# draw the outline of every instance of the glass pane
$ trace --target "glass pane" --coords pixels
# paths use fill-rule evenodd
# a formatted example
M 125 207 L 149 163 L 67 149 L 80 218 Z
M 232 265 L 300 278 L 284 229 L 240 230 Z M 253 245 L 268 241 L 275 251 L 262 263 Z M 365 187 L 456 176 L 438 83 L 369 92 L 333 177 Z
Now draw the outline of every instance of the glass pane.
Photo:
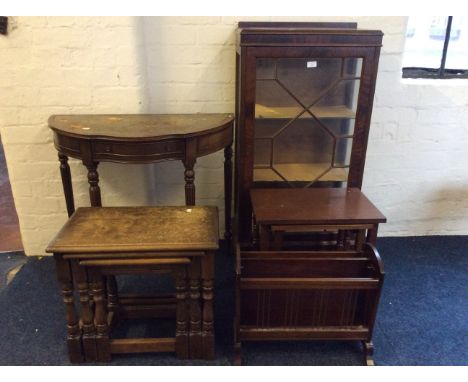
M 254 163 L 254 167 L 271 167 L 270 161 L 271 161 L 272 139 L 255 139 L 254 146 L 255 156 Z
M 343 182 L 347 182 L 349 170 L 349 168 L 332 168 L 318 180 L 320 181 L 324 181 Z
M 349 166 L 350 146 L 347 141 L 352 142 L 362 66 L 362 58 L 335 58 L 327 59 L 305 58 L 292 58 L 270 59 L 263 58 L 257 60 L 256 100 L 255 105 L 254 181 L 273 181 L 286 182 L 294 186 L 308 186 L 317 181 L 347 181 L 348 168 L 333 168 Z
M 446 65 L 445 64 L 446 69 L 468 69 L 468 17 L 457 16 L 453 16 L 450 39 L 447 52 Z
M 330 118 L 320 118 L 320 121 L 329 132 L 336 137 L 349 137 L 353 136 L 354 132 L 355 124 L 355 119 Z
M 275 60 L 269 59 L 258 59 L 256 65 L 256 78 L 259 79 L 269 79 L 273 80 L 275 77 Z
M 310 182 L 318 178 L 331 167 L 334 141 L 333 137 L 315 121 L 312 119 L 301 119 L 291 123 L 278 133 L 274 139 L 273 146 L 273 168 L 288 181 L 301 181 Z
M 341 75 L 345 78 L 349 78 L 360 77 L 362 72 L 362 58 L 346 58 L 344 59 L 343 68 L 343 75 Z
M 333 165 L 335 167 L 344 167 L 350 165 L 350 161 L 352 145 L 352 138 L 341 138 L 336 140 L 335 155 Z
M 440 68 L 448 16 L 410 16 L 408 22 L 405 46 L 403 58 L 403 67 L 407 67 Z
M 359 84 L 360 80 L 341 80 L 331 89 L 322 96 L 319 99 L 309 110 L 318 118 L 355 118 L 357 107 Z
M 261 119 L 265 118 L 268 119 L 285 119 L 294 118 L 304 110 L 296 100 L 289 95 L 287 91 L 274 81 L 262 80 L 257 82 L 256 95 L 255 117 Z
M 277 80 L 288 89 L 296 99 L 306 107 L 312 104 L 317 98 L 323 92 L 335 81 L 341 77 L 343 59 L 339 58 L 325 59 L 305 58 L 277 59 Z

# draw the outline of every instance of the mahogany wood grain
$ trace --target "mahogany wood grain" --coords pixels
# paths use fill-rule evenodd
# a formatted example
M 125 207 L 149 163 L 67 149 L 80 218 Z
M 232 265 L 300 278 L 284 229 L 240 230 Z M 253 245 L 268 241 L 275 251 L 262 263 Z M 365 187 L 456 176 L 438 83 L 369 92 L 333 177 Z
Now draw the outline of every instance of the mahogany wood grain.
M 340 188 L 309 188 L 307 189 L 252 189 L 250 193 L 255 217 L 257 224 L 292 225 L 347 225 L 382 223 L 386 222 L 386 218 L 367 198 L 359 189 L 355 188 L 344 189 Z

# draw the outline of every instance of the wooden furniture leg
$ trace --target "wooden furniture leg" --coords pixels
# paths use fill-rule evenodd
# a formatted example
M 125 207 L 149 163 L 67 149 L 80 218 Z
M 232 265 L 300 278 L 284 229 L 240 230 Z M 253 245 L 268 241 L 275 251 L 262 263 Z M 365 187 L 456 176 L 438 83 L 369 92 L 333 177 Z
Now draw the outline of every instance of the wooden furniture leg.
M 337 240 L 337 244 L 336 249 L 339 250 L 343 250 L 345 247 L 344 243 L 345 237 L 345 231 L 341 229 L 339 231 L 338 229 Z
M 369 243 L 373 244 L 374 246 L 376 245 L 378 230 L 378 224 L 374 224 L 374 226 L 373 228 L 368 230 L 367 235 L 366 241 Z
M 66 203 L 67 211 L 69 218 L 75 210 L 73 190 L 71 176 L 70 168 L 68 162 L 68 157 L 60 153 L 59 152 L 58 156 L 60 163 L 60 171 L 62 182 Z
M 258 224 L 259 238 L 259 243 L 260 249 L 261 251 L 265 251 L 269 250 L 270 242 L 270 229 L 264 225 L 262 224 Z
M 201 359 L 203 354 L 202 349 L 201 317 L 200 296 L 200 262 L 198 258 L 194 258 L 189 268 L 190 288 L 190 320 L 189 343 L 190 359 Z
M 185 359 L 189 358 L 189 349 L 188 326 L 188 310 L 187 299 L 188 295 L 187 288 L 187 274 L 186 267 L 183 267 L 175 271 L 175 277 L 176 299 L 177 303 L 176 310 L 176 323 L 175 350 L 176 354 L 179 359 Z
M 202 259 L 202 268 L 201 272 L 202 286 L 202 304 L 203 308 L 202 321 L 202 336 L 203 358 L 206 359 L 211 360 L 215 358 L 214 327 L 214 314 L 213 310 L 214 288 L 214 253 L 208 252 Z
M 91 206 L 96 207 L 102 206 L 101 198 L 101 194 L 99 184 L 99 175 L 97 171 L 98 163 L 100 162 L 93 162 L 90 164 L 86 165 L 88 172 L 88 182 L 90 186 L 89 191 Z
M 107 307 L 109 311 L 110 312 L 114 312 L 114 314 L 118 312 L 119 305 L 118 288 L 115 276 L 109 274 L 106 278 L 107 300 Z
M 363 248 L 365 241 L 365 230 L 361 229 L 356 231 L 355 248 L 356 251 L 360 251 L 364 249 Z
M 234 345 L 234 360 L 233 362 L 234 366 L 241 366 L 242 364 L 242 356 L 241 343 L 240 341 L 236 341 Z
M 88 171 L 88 182 L 90 186 L 89 189 L 90 200 L 91 206 L 96 207 L 102 207 L 101 194 L 99 184 L 99 175 L 97 169 L 99 162 L 91 162 L 90 164 L 86 164 Z M 117 298 L 117 291 L 118 289 L 116 280 L 114 275 L 110 275 L 105 278 L 105 285 L 107 289 L 108 295 L 109 311 L 116 311 L 118 299 Z
M 184 173 L 185 187 L 185 198 L 187 206 L 191 206 L 195 205 L 195 187 L 194 183 L 195 177 L 194 167 L 196 162 L 197 148 L 197 144 L 196 140 L 187 140 L 186 147 L 185 158 L 183 162 L 185 169 Z
M 365 359 L 364 359 L 366 367 L 367 366 L 374 366 L 375 364 L 373 358 L 373 354 L 374 350 L 373 343 L 370 341 L 362 341 L 363 348 L 364 352 L 364 355 Z
M 90 277 L 93 291 L 93 296 L 95 304 L 95 313 L 94 318 L 96 333 L 97 361 L 101 361 L 106 362 L 111 360 L 110 344 L 109 335 L 109 330 L 107 320 L 107 305 L 106 307 L 104 288 L 105 286 L 103 277 L 98 269 L 94 267 L 88 267 L 88 273 Z
M 224 166 L 224 177 L 225 199 L 225 239 L 230 242 L 232 235 L 232 220 L 231 216 L 232 194 L 232 154 L 233 152 L 231 144 L 224 149 L 224 155 L 225 159 Z
M 78 260 L 72 260 L 71 263 L 73 274 L 79 293 L 79 297 L 81 305 L 82 339 L 85 360 L 87 361 L 96 362 L 97 356 L 95 338 L 96 334 L 95 332 L 93 311 L 91 305 L 87 276 L 85 268 L 80 267 Z
M 81 332 L 77 318 L 76 313 L 73 295 L 73 283 L 71 274 L 70 263 L 62 258 L 62 254 L 54 253 L 54 257 L 56 265 L 56 271 L 58 280 L 61 286 L 63 299 L 65 306 L 67 329 L 67 342 L 69 358 L 72 363 L 80 363 L 84 361 L 81 339 Z
M 281 250 L 283 245 L 284 231 L 275 231 L 273 234 L 273 246 L 274 250 Z

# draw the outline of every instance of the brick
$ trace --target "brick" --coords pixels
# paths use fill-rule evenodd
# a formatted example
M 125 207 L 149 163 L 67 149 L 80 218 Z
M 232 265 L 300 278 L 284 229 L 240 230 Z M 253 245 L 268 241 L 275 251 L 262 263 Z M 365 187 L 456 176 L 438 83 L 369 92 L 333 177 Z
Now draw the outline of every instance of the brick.
M 49 87 L 45 88 L 40 88 L 37 100 L 35 104 L 41 106 L 60 106 L 73 105 L 77 106 L 88 105 L 91 103 L 91 93 L 88 88 L 79 88 L 69 87 L 65 89 L 57 87 Z
M 149 66 L 147 74 L 149 83 L 159 82 L 160 83 L 171 83 L 176 84 L 189 83 L 202 83 L 201 80 L 202 69 L 200 67 L 193 65 L 179 65 L 175 64 L 171 65 L 167 65 L 155 66 Z
M 236 41 L 236 31 L 230 26 L 206 26 L 204 25 L 199 28 L 197 32 L 197 40 L 198 44 L 203 45 L 234 45 Z
M 171 45 L 191 45 L 196 44 L 196 34 L 191 26 L 168 26 L 163 28 L 157 23 L 145 23 L 145 42 L 150 44 Z
M 94 103 L 102 105 L 121 105 L 133 108 L 140 102 L 143 95 L 138 87 L 103 87 L 94 89 L 92 96 Z

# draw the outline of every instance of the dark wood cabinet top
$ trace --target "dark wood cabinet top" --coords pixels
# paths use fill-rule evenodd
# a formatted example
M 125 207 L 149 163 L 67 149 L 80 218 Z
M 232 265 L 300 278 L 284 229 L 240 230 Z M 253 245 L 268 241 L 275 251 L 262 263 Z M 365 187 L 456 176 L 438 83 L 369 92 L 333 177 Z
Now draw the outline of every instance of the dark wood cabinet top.
M 256 220 L 259 224 L 347 224 L 380 223 L 386 222 L 386 218 L 367 198 L 358 188 L 308 188 L 306 189 L 254 189 L 250 190 L 252 205 Z
M 50 128 L 63 134 L 67 135 L 94 138 L 103 138 L 147 140 L 187 137 L 210 133 L 223 129 L 232 124 L 234 117 L 232 114 L 149 114 L 145 115 L 139 114 L 109 114 L 107 115 L 54 115 L 49 118 L 48 122 Z
M 240 22 L 238 32 L 238 45 L 243 46 L 280 46 L 284 47 L 303 46 L 381 46 L 383 33 L 379 30 L 373 30 L 357 29 L 357 23 L 331 23 L 283 22 Z
M 162 207 L 85 207 L 77 209 L 61 230 L 48 246 L 45 252 L 62 253 L 97 253 L 122 252 L 173 251 L 216 250 L 218 246 L 218 215 L 216 207 L 160 206 Z

